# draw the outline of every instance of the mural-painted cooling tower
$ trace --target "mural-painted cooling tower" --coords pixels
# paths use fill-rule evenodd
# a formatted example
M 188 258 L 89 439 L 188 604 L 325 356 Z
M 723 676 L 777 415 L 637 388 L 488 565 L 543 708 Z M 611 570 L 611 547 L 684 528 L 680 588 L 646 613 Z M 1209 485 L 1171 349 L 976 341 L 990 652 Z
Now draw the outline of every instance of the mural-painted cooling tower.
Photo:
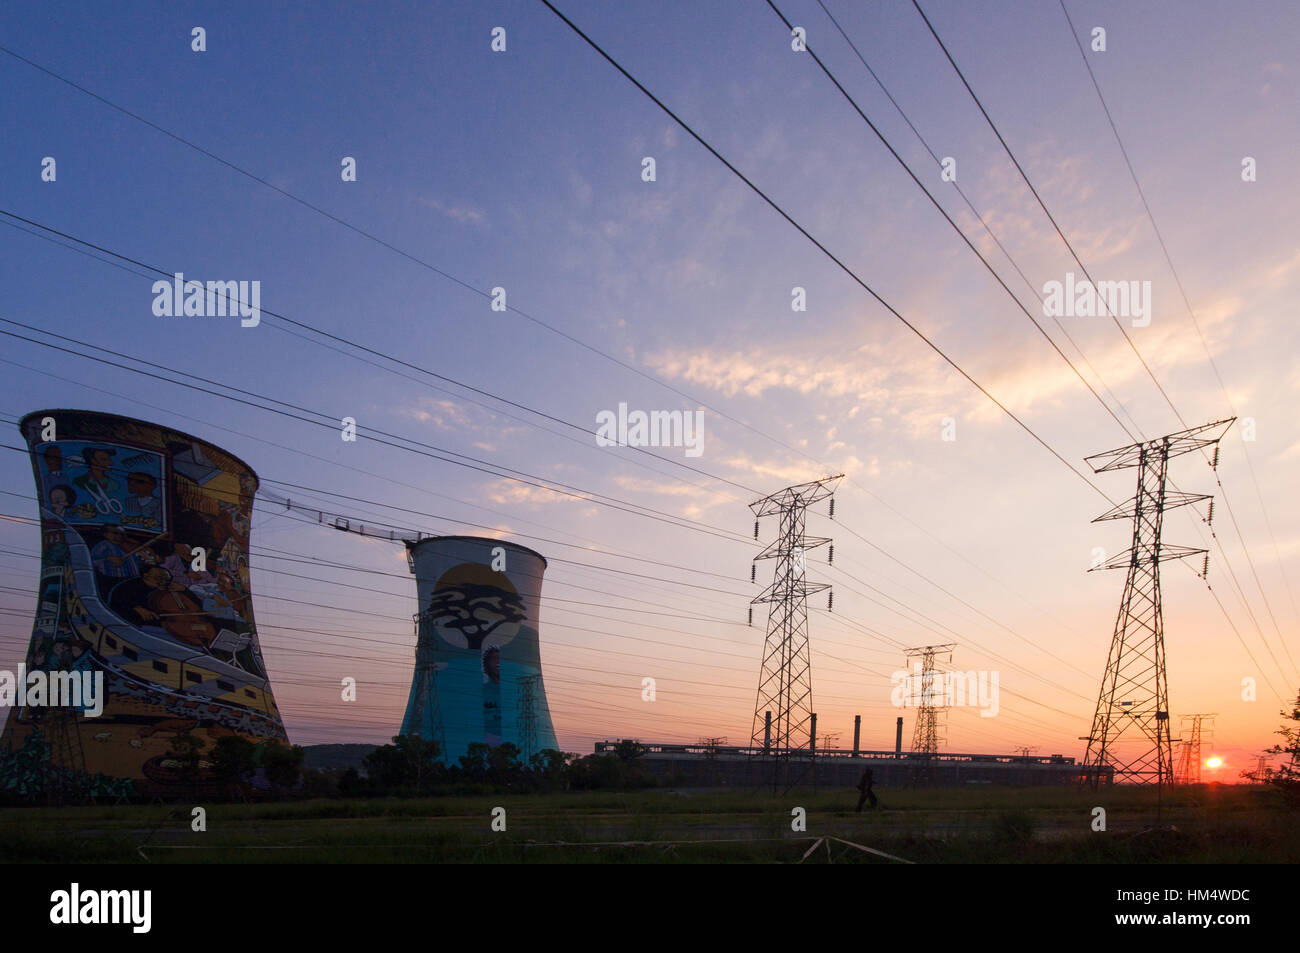
M 287 740 L 262 659 L 250 597 L 248 548 L 257 476 L 247 465 L 214 445 L 165 427 L 115 415 L 73 410 L 48 410 L 29 414 L 18 424 L 29 448 L 40 501 L 42 552 L 36 618 L 26 658 L 27 671 L 103 673 L 104 707 L 99 717 L 89 717 L 86 708 L 12 707 L 0 743 L 0 788 L 20 794 L 37 791 L 54 770 L 61 786 L 79 785 L 94 793 L 150 793 L 189 783 L 166 753 L 180 735 L 189 733 L 204 743 L 199 758 L 206 759 L 222 736 L 241 735 L 256 743 Z
M 455 764 L 472 743 L 516 745 L 525 759 L 557 743 L 542 681 L 538 626 L 541 584 L 547 560 L 530 549 L 497 539 L 453 536 L 424 539 L 408 546 L 418 594 L 416 666 L 402 732 L 439 742 L 444 763 Z

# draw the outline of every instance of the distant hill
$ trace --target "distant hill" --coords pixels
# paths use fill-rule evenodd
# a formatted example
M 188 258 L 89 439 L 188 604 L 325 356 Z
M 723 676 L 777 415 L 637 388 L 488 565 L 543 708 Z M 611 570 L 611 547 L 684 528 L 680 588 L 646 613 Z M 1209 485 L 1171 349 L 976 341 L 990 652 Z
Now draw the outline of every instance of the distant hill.
M 321 744 L 317 745 L 304 746 L 306 768 L 314 770 L 327 769 L 343 770 L 351 766 L 364 774 L 364 758 L 379 746 L 372 744 Z

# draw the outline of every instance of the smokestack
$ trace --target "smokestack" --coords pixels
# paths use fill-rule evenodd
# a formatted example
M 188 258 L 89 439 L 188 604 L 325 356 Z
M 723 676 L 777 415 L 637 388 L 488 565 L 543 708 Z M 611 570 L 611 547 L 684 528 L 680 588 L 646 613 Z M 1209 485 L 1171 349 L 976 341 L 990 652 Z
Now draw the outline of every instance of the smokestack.
M 817 717 L 816 713 L 811 713 L 810 736 L 810 751 L 815 754 L 816 746 L 816 731 Z
M 770 750 L 771 744 L 771 726 L 772 714 L 770 710 L 765 713 L 765 725 L 764 748 L 765 751 Z
M 896 755 L 901 753 L 903 726 L 903 716 L 898 716 L 896 722 L 896 736 L 895 751 Z
M 860 733 L 861 719 L 861 715 L 855 715 L 854 728 L 853 756 L 857 758 L 859 751 Z

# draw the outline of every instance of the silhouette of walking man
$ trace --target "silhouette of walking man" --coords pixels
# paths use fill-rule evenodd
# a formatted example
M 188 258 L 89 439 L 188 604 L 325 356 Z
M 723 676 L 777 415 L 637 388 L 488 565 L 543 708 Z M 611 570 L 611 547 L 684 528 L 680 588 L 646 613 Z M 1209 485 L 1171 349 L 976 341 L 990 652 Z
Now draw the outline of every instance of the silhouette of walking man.
M 876 809 L 878 801 L 872 790 L 874 782 L 872 769 L 866 768 L 857 786 L 861 793 L 860 797 L 857 804 L 856 811 L 860 813 L 864 803 L 869 799 L 871 808 Z

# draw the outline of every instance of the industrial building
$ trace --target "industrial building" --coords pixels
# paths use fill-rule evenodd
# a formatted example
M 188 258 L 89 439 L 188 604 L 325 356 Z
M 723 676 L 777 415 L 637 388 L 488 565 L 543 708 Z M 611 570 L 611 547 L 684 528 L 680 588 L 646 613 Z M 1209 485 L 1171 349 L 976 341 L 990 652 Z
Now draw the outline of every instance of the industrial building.
M 781 776 L 788 776 L 796 787 L 852 788 L 857 785 L 865 769 L 871 768 L 876 786 L 891 788 L 928 786 L 951 787 L 970 785 L 1027 786 L 1079 784 L 1081 771 L 1074 758 L 1055 754 L 1048 756 L 989 754 L 941 753 L 926 757 L 918 752 L 823 749 L 812 755 L 805 748 L 792 753 Z M 702 787 L 761 786 L 779 761 L 758 748 L 717 746 L 707 744 L 685 745 L 642 743 L 636 763 L 653 777 L 683 786 Z M 595 744 L 595 754 L 615 753 L 620 743 L 605 740 Z

